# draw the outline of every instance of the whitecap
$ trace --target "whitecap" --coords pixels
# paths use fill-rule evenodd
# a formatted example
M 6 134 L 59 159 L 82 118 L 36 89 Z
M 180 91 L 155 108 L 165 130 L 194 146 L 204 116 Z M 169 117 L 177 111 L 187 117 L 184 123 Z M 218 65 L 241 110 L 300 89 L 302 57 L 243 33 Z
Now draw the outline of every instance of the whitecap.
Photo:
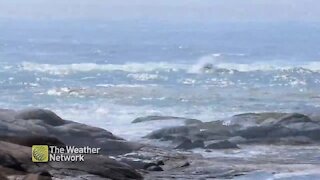
M 181 64 L 172 64 L 164 62 L 154 63 L 155 62 L 140 63 L 136 63 L 114 64 L 101 64 L 89 63 L 67 64 L 44 64 L 28 62 L 23 62 L 20 66 L 20 70 L 26 71 L 46 73 L 54 75 L 66 75 L 74 73 L 83 72 L 87 72 L 100 71 L 104 72 L 117 71 L 122 71 L 134 73 L 141 72 L 164 71 L 170 72 L 173 71 L 177 71 L 186 67 Z
M 166 80 L 169 78 L 167 77 L 158 75 L 158 74 L 141 73 L 140 73 L 130 73 L 132 74 L 128 74 L 127 77 L 130 78 L 140 81 L 156 80 Z

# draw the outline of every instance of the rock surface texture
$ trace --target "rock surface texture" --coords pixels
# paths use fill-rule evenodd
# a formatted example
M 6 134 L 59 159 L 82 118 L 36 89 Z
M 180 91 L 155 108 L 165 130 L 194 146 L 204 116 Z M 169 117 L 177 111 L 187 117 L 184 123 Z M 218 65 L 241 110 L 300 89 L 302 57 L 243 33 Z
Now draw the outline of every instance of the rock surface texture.
M 121 180 L 130 179 L 142 179 L 142 175 L 129 165 L 110 158 L 109 155 L 114 155 L 127 153 L 141 148 L 141 145 L 129 142 L 122 139 L 105 130 L 70 121 L 64 120 L 51 111 L 39 109 L 32 109 L 17 112 L 10 110 L 0 110 L 0 157 L 1 179 L 9 179 L 13 177 L 25 179 L 49 179 L 56 178 L 60 179 L 82 177 L 82 179 L 87 179 L 84 177 L 97 177 L 105 179 L 117 179 Z M 67 145 L 81 147 L 88 146 L 101 148 L 102 152 L 98 155 L 87 155 L 85 162 L 61 162 L 35 163 L 31 162 L 31 145 L 44 145 L 53 145 L 62 146 Z M 86 178 L 90 180 L 95 178 Z
M 240 177 L 247 179 L 260 179 L 264 177 L 271 179 L 276 175 L 283 173 L 287 175 L 293 172 L 308 170 L 308 172 L 319 172 L 320 163 L 318 153 L 320 149 L 320 122 L 318 116 L 310 116 L 294 113 L 252 113 L 236 115 L 228 119 L 206 122 L 194 119 L 165 116 L 151 116 L 138 118 L 132 123 L 153 123 L 153 121 L 162 121 L 167 123 L 172 120 L 184 123 L 184 125 L 157 129 L 145 136 L 145 140 L 152 139 L 151 144 L 141 144 L 127 141 L 106 130 L 63 119 L 51 111 L 42 109 L 33 109 L 18 111 L 0 109 L 0 179 L 30 179 L 49 180 L 66 179 L 75 180 L 79 179 L 96 180 L 110 179 L 119 180 L 142 179 L 158 180 L 169 179 L 230 179 Z M 101 148 L 100 155 L 87 155 L 85 162 L 62 162 L 32 163 L 31 158 L 31 145 L 75 146 L 80 147 L 87 146 Z M 161 142 L 169 142 L 164 148 Z
M 170 141 L 174 144 L 178 143 L 179 145 L 175 148 L 182 149 L 186 149 L 201 148 L 205 147 L 209 149 L 221 149 L 238 148 L 238 145 L 245 144 L 250 144 L 254 143 L 259 144 L 283 144 L 287 145 L 308 144 L 316 143 L 320 142 L 320 121 L 314 120 L 303 114 L 291 113 L 293 114 L 285 113 L 252 113 L 248 114 L 242 114 L 234 116 L 227 120 L 222 121 L 200 122 L 173 127 L 169 127 L 156 130 L 145 136 L 145 138 L 154 139 L 158 139 L 164 141 Z M 158 121 L 162 119 L 157 116 Z M 200 145 L 205 143 L 205 146 Z

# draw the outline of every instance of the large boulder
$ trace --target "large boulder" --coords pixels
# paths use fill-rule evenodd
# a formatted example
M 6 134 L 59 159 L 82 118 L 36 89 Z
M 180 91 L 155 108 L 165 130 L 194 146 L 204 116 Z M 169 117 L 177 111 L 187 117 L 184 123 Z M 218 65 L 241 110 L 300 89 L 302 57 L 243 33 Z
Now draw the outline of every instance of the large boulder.
M 46 142 L 49 144 L 56 144 L 58 143 L 67 145 L 99 147 L 102 149 L 102 153 L 112 155 L 127 153 L 140 148 L 140 144 L 129 142 L 112 134 L 112 133 L 106 130 L 71 121 L 64 120 L 53 112 L 48 110 L 38 109 L 27 109 L 29 110 L 18 111 L 18 112 L 6 110 L 0 111 L 0 140 L 2 140 L 29 146 L 33 144 Z
M 48 136 L 33 135 L 31 136 L 0 136 L 0 140 L 7 142 L 11 142 L 12 143 L 21 145 L 31 147 L 32 145 L 41 144 L 49 145 L 54 146 L 65 146 L 65 144 L 63 143 L 58 139 L 57 138 Z
M 95 175 L 99 177 L 113 179 L 117 180 L 136 179 L 142 179 L 142 177 L 139 173 L 129 166 L 125 164 L 121 163 L 106 156 L 102 155 L 87 155 L 85 161 L 86 162 L 59 162 L 37 163 L 32 163 L 30 159 L 31 159 L 31 147 L 23 146 L 6 142 L 0 141 L 0 166 L 6 167 L 1 170 L 3 176 L 7 177 L 10 176 L 24 176 L 24 178 L 29 179 L 35 178 L 36 179 L 51 179 L 51 175 L 59 179 L 68 179 L 79 176 L 84 174 L 88 174 Z
M 12 110 L 0 109 L 0 175 L 1 179 L 11 178 L 20 179 L 51 179 L 51 175 L 59 179 L 69 179 L 87 176 L 92 176 L 98 179 L 114 179 L 118 180 L 135 179 L 142 179 L 142 177 L 135 169 L 124 163 L 109 158 L 109 155 L 116 155 L 131 152 L 140 149 L 142 145 L 135 143 L 129 142 L 112 134 L 112 133 L 103 129 L 94 127 L 71 121 L 64 120 L 53 112 L 48 110 L 38 109 L 30 109 L 16 112 Z M 74 163 L 63 162 L 35 163 L 31 162 L 31 145 L 53 145 L 61 147 L 68 145 L 68 146 L 87 147 L 85 146 L 101 148 L 100 155 L 86 155 L 85 163 L 78 162 Z
M 25 110 L 18 112 L 17 113 L 15 116 L 16 119 L 33 120 L 37 119 L 43 121 L 47 124 L 54 126 L 59 126 L 65 124 L 65 121 L 53 112 L 48 110 L 42 109 L 27 109 L 29 110 Z

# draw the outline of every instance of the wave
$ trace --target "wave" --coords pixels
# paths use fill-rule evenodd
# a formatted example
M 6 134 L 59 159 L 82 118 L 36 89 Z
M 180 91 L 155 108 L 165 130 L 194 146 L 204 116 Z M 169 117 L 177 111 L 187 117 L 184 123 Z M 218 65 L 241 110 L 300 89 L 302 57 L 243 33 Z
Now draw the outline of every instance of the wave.
M 158 74 L 141 73 L 140 73 L 131 73 L 126 76 L 129 78 L 131 78 L 138 81 L 143 81 L 158 80 L 168 80 L 168 77 L 162 76 L 161 76 Z
M 157 63 L 153 62 L 141 63 L 136 63 L 114 64 L 105 64 L 85 63 L 63 64 L 56 65 L 54 64 L 43 64 L 28 62 L 23 62 L 20 66 L 20 70 L 36 72 L 47 73 L 54 75 L 66 75 L 79 72 L 105 71 L 122 71 L 134 73 L 142 72 L 165 71 L 169 72 L 173 71 L 177 71 L 184 68 L 182 64 L 172 64 L 164 62 Z
M 214 54 L 210 54 L 212 55 L 204 56 L 198 60 L 195 64 L 190 67 L 188 72 L 191 73 L 208 73 L 213 72 L 217 70 L 227 70 L 231 72 L 236 71 L 243 72 L 266 71 L 286 71 L 290 70 L 307 71 L 320 71 L 320 61 L 316 61 L 296 64 L 284 62 L 260 62 L 244 63 L 226 62 L 222 60 L 221 61 L 220 55 Z
M 242 63 L 226 62 L 218 59 L 216 55 L 202 57 L 194 64 L 183 64 L 164 62 L 129 63 L 121 64 L 101 64 L 89 63 L 67 64 L 44 64 L 27 62 L 23 62 L 19 67 L 20 70 L 25 71 L 45 73 L 53 75 L 66 75 L 85 72 L 104 72 L 121 71 L 131 73 L 155 73 L 153 74 L 133 74 L 129 75 L 131 78 L 143 81 L 155 79 L 166 79 L 166 77 L 161 77 L 156 74 L 159 72 L 172 72 L 183 71 L 187 73 L 194 74 L 210 73 L 220 71 L 225 71 L 233 74 L 235 71 L 242 72 L 271 71 L 281 71 L 307 72 L 320 72 L 320 62 L 317 61 L 297 64 L 293 64 L 276 62 L 264 62 Z

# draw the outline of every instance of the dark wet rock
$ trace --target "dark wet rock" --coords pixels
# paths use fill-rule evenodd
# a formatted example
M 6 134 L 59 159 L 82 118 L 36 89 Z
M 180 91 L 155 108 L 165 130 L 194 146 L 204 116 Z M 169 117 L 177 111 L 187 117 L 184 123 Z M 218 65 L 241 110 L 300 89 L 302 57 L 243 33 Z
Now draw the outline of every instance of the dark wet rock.
M 205 63 L 202 67 L 202 71 L 209 71 L 214 69 L 214 65 L 211 63 Z
M 205 122 L 197 124 L 166 128 L 154 131 L 145 137 L 152 139 L 158 139 L 166 141 L 171 141 L 177 148 L 186 149 L 191 149 L 194 147 L 193 142 L 199 140 L 206 142 L 214 140 L 219 140 L 221 141 L 230 140 L 229 142 L 237 144 L 255 143 L 264 144 L 275 143 L 279 144 L 283 143 L 292 144 L 298 144 L 294 141 L 294 137 L 306 137 L 306 142 L 320 141 L 320 121 L 316 121 L 303 114 L 293 113 L 249 113 L 233 116 L 230 120 L 230 122 L 226 123 L 219 121 Z
M 119 161 L 132 167 L 135 169 L 147 169 L 144 167 L 149 166 L 147 165 L 151 163 L 145 162 L 142 160 L 136 160 L 125 158 L 121 158 Z
M 53 146 L 57 146 L 62 147 L 66 145 L 63 143 L 58 139 L 54 137 L 50 137 L 37 135 L 32 135 L 34 136 L 0 136 L 0 140 L 17 144 L 31 147 L 32 145 L 41 144 L 49 145 Z
M 206 129 L 207 130 L 203 130 L 193 134 L 192 137 L 196 139 L 201 139 L 206 141 L 215 140 L 219 140 L 226 139 L 230 136 L 228 132 L 228 134 L 227 136 L 225 132 L 221 132 L 221 131 L 219 132 L 213 131 Z
M 147 135 L 146 137 L 152 139 L 161 139 L 161 138 L 169 136 L 169 135 L 174 136 L 187 136 L 193 129 L 193 128 L 185 126 L 176 126 L 178 127 L 173 127 L 165 128 L 158 130 L 155 131 Z
M 309 122 L 314 122 L 307 116 L 302 114 L 296 113 L 274 113 L 270 112 L 268 113 L 252 113 L 242 114 L 236 115 L 231 118 L 231 124 L 236 124 L 243 127 L 262 126 L 273 125 L 278 124 L 284 125 L 293 123 L 304 122 L 304 123 Z
M 279 113 L 268 112 L 264 113 L 248 113 L 236 115 L 231 118 L 231 124 L 235 124 L 240 126 L 243 127 L 247 127 L 259 125 L 264 122 L 271 121 L 269 122 L 273 122 L 282 117 L 288 115 L 285 113 Z
M 215 122 L 210 122 L 202 123 L 195 125 L 176 126 L 176 127 L 163 128 L 159 130 L 154 131 L 147 135 L 146 138 L 152 139 L 156 139 L 167 140 L 174 142 L 174 144 L 179 144 L 179 143 L 184 141 L 187 139 L 189 139 L 193 141 L 199 140 L 206 141 L 211 140 L 224 139 L 228 138 L 231 134 L 232 129 L 230 129 L 234 127 L 223 125 L 221 122 L 213 121 Z
M 229 142 L 230 141 L 225 140 L 223 141 L 219 141 L 213 142 L 206 146 L 205 148 L 208 149 L 238 149 L 239 147 L 238 148 L 237 144 Z
M 65 121 L 57 115 L 51 111 L 43 109 L 27 109 L 29 110 L 25 110 L 18 112 L 15 116 L 16 119 L 33 120 L 37 119 L 40 120 L 44 121 L 45 123 L 53 126 L 57 126 L 65 124 Z
M 218 157 L 209 160 L 189 152 L 183 152 L 170 149 L 162 150 L 145 145 L 129 142 L 103 129 L 61 119 L 51 111 L 35 109 L 23 111 L 0 110 L 0 171 L 4 177 L 13 177 L 42 176 L 40 172 L 47 172 L 55 178 L 62 179 L 121 179 L 143 179 L 138 170 L 153 179 L 153 171 L 160 171 L 155 173 L 161 177 L 168 178 L 193 179 L 225 177 L 232 177 L 242 173 L 242 169 L 233 172 L 228 169 L 219 169 L 221 164 L 213 167 L 219 158 L 224 164 L 226 159 Z M 222 149 L 239 148 L 237 144 L 247 144 L 240 147 L 245 147 L 251 143 L 303 145 L 318 143 L 320 139 L 320 122 L 303 114 L 271 113 L 252 113 L 235 116 L 226 123 L 221 121 L 203 122 L 197 120 L 181 118 L 185 125 L 157 130 L 146 136 L 147 138 L 171 141 L 171 145 L 179 149 L 186 150 L 197 148 L 205 148 L 206 151 L 211 152 L 215 149 Z M 100 156 L 88 155 L 85 163 L 60 163 L 56 162 L 44 163 L 34 163 L 30 161 L 31 154 L 30 146 L 35 144 L 66 145 L 99 147 L 103 149 Z M 171 119 L 177 117 L 151 117 L 148 121 Z M 147 147 L 153 150 L 146 151 Z M 114 157 L 109 158 L 110 154 Z
M 255 127 L 250 127 L 244 130 L 241 130 L 234 134 L 248 139 L 255 138 L 263 138 L 267 137 L 268 133 L 272 131 L 273 131 L 273 127 L 271 126 L 253 126 Z
M 163 169 L 159 166 L 151 166 L 146 169 L 149 171 L 163 171 Z
M 143 168 L 143 169 L 147 169 L 151 167 L 158 166 L 160 166 L 158 164 L 154 163 L 146 163 Z
M 203 148 L 204 146 L 204 142 L 201 140 L 196 140 L 192 142 L 194 147 L 199 148 Z
M 98 176 L 85 174 L 86 175 L 80 175 L 76 177 L 72 178 L 70 176 L 68 180 L 113 180 L 109 178 L 103 178 Z
M 176 147 L 176 149 L 184 149 L 188 150 L 186 149 L 202 148 L 204 147 L 204 142 L 201 140 L 197 140 L 193 142 L 189 139 L 186 140 Z
M 205 141 L 216 140 L 224 140 L 229 138 L 232 134 L 236 126 L 229 126 L 225 125 L 220 121 L 214 121 L 212 122 L 206 122 L 195 124 L 190 125 L 180 126 L 165 128 L 160 129 L 152 132 L 144 137 L 151 139 L 158 139 L 162 141 L 171 141 L 177 148 L 190 149 L 199 147 L 203 147 L 202 143 Z M 191 143 L 188 141 L 190 139 Z
M 103 129 L 82 124 L 70 121 L 64 120 L 49 110 L 33 109 L 26 110 L 17 112 L 5 110 L 0 111 L 0 139 L 23 145 L 29 146 L 33 144 L 40 144 L 44 143 L 57 145 L 58 144 L 62 144 L 78 146 L 85 146 L 98 147 L 102 148 L 102 153 L 107 154 L 120 154 L 127 153 L 140 148 L 140 144 L 129 142 L 122 139 Z
M 301 114 L 295 113 L 290 114 L 286 115 L 279 119 L 280 120 L 276 123 L 285 124 L 298 123 L 302 123 L 313 122 L 308 116 Z
M 187 139 L 184 141 L 175 148 L 178 149 L 193 149 L 194 148 L 193 145 L 192 141 L 189 139 Z
M 202 121 L 194 119 L 187 119 L 183 122 L 188 126 L 199 125 L 203 123 Z
M 11 169 L 16 173 L 17 172 L 28 175 L 30 174 L 31 177 L 50 176 L 47 174 L 46 176 L 45 172 L 55 171 L 54 175 L 59 174 L 63 176 L 63 173 L 70 171 L 74 171 L 73 177 L 84 173 L 91 174 L 107 178 L 114 179 L 142 179 L 141 175 L 138 173 L 131 167 L 127 165 L 111 159 L 106 156 L 92 155 L 86 155 L 86 163 L 78 162 L 60 162 L 38 163 L 32 163 L 30 159 L 31 155 L 31 148 L 29 147 L 0 141 L 0 165 L 4 166 Z
M 194 141 L 200 140 L 207 145 L 204 156 L 210 159 L 202 159 L 198 156 L 191 159 L 183 159 L 172 157 L 165 160 L 166 164 L 161 167 L 166 171 L 156 173 L 156 175 L 151 173 L 146 175 L 146 179 L 212 179 L 219 178 L 223 179 L 236 177 L 261 168 L 277 170 L 279 168 L 273 168 L 275 160 L 282 166 L 284 162 L 291 164 L 292 160 L 291 155 L 296 156 L 295 163 L 299 164 L 307 158 L 313 163 L 316 163 L 315 168 L 319 163 L 312 157 L 300 155 L 300 151 L 295 152 L 288 156 L 287 147 L 298 147 L 290 145 L 300 145 L 304 148 L 310 144 L 312 148 L 312 152 L 308 150 L 307 154 L 315 154 L 317 147 L 314 147 L 315 143 L 319 143 L 320 137 L 319 126 L 319 122 L 302 114 L 290 113 L 249 113 L 232 117 L 224 122 L 220 121 L 207 122 L 170 128 L 166 128 L 155 131 L 149 134 L 153 139 L 166 140 L 171 141 L 174 147 L 183 146 L 178 149 L 192 149 Z M 284 152 L 269 151 L 273 153 L 246 159 L 239 157 L 227 157 L 228 155 L 222 157 L 216 156 L 210 158 L 212 152 L 221 149 L 238 149 L 240 144 L 243 152 L 249 149 L 252 144 L 258 148 L 262 147 L 267 149 L 269 144 L 277 144 L 269 148 L 274 148 L 278 147 L 285 148 Z M 181 167 L 186 162 L 192 162 L 192 166 Z M 235 164 L 239 165 L 240 169 L 234 169 Z M 250 164 L 244 168 L 243 164 Z M 272 154 L 279 153 L 277 157 Z M 260 166 L 258 169 L 255 165 Z M 268 162 L 266 164 L 260 162 Z M 258 162 L 255 164 L 251 163 Z
M 42 173 L 30 174 L 26 175 L 24 179 L 22 180 L 52 180 L 52 176 L 47 172 L 40 172 Z
M 22 172 L 26 171 L 26 170 L 19 161 L 10 154 L 0 149 L 0 160 L 1 166 L 8 168 L 13 169 L 16 171 L 20 171 Z
M 52 168 L 57 169 L 76 170 L 81 172 L 85 172 L 91 174 L 96 175 L 107 178 L 114 179 L 142 179 L 142 177 L 138 172 L 128 165 L 109 158 L 106 156 L 89 155 L 88 158 L 86 155 L 86 158 L 85 163 L 77 162 L 76 163 L 72 162 L 65 162 L 61 163 L 55 162 L 51 162 L 50 165 Z
M 301 136 L 293 136 L 295 137 L 290 137 L 280 138 L 278 142 L 278 144 L 283 144 L 287 145 L 285 144 L 296 145 L 306 145 L 315 143 L 316 142 L 311 139 L 307 137 Z
M 246 143 L 247 141 L 248 140 L 240 136 L 234 136 L 236 137 L 232 137 L 227 140 L 230 142 L 236 144 Z
M 0 172 L 0 179 L 3 180 L 8 180 L 8 179 L 4 173 L 2 172 Z
M 159 121 L 176 120 L 183 121 L 187 124 L 198 124 L 202 122 L 199 120 L 187 118 L 178 117 L 170 116 L 145 116 L 147 117 L 141 117 L 137 118 L 131 122 L 133 123 L 137 123 L 153 121 Z
M 180 167 L 186 167 L 190 166 L 190 163 L 188 162 L 183 163 Z
M 288 140 L 292 139 L 292 140 L 296 137 L 302 136 L 316 141 L 320 140 L 320 122 L 312 120 L 312 119 L 305 115 L 296 113 L 292 113 L 288 114 L 284 113 L 263 113 L 259 114 L 251 114 L 239 115 L 237 118 L 243 119 L 235 123 L 243 122 L 244 119 L 250 121 L 252 125 L 243 127 L 241 130 L 235 132 L 234 135 L 242 136 L 242 137 L 262 143 L 272 141 L 276 142 L 280 142 L 285 139 L 287 144 L 295 144 L 294 140 L 291 142 Z
M 64 120 L 49 110 L 35 109 L 31 109 L 17 112 L 8 110 L 0 110 L 0 164 L 1 172 L 5 172 L 4 176 L 20 176 L 29 179 L 49 179 L 42 172 L 54 172 L 53 176 L 62 179 L 66 177 L 77 177 L 84 174 L 93 175 L 99 177 L 113 179 L 142 179 L 142 176 L 133 168 L 126 164 L 109 158 L 108 155 L 128 153 L 140 149 L 142 145 L 126 141 L 103 129 L 90 126 L 70 121 Z M 62 146 L 68 145 L 71 146 L 83 147 L 88 146 L 101 148 L 101 155 L 86 155 L 86 163 L 70 163 L 66 162 L 62 163 L 55 162 L 43 163 L 31 163 L 31 146 L 40 144 Z
M 157 161 L 156 165 L 160 166 L 165 165 L 164 161 L 160 160 L 158 161 Z
M 186 141 L 191 140 L 187 137 L 183 136 L 171 136 L 171 139 L 170 139 L 174 145 L 178 145 L 181 144 Z
M 279 119 L 272 121 L 265 122 L 259 126 L 254 126 L 238 131 L 236 134 L 248 139 L 254 139 L 258 140 L 269 139 L 279 140 L 281 138 L 291 137 L 302 136 L 310 138 L 314 140 L 320 140 L 320 123 L 312 120 L 308 117 L 304 115 L 300 114 L 288 114 Z

